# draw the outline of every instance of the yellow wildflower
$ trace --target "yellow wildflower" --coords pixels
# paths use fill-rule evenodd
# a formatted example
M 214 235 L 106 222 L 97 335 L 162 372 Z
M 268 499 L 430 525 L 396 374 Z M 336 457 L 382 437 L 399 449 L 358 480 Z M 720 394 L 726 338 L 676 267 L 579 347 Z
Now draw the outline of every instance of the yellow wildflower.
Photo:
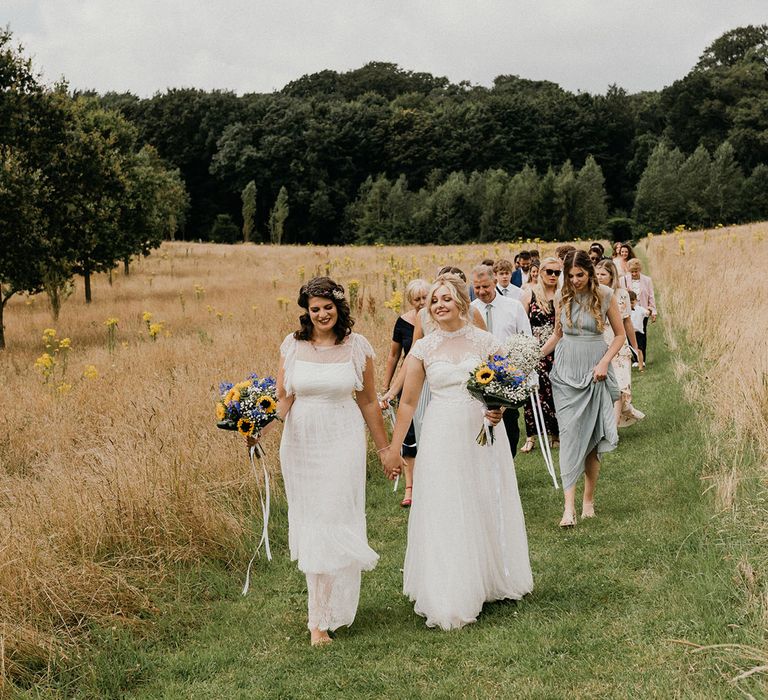
M 44 372 L 51 369 L 54 365 L 54 359 L 49 353 L 45 353 L 35 360 L 35 368 Z
M 154 315 L 150 312 L 146 311 L 142 313 L 142 318 L 145 323 L 149 323 L 152 319 Z
M 115 317 L 109 317 L 104 323 L 105 326 L 109 328 L 113 328 L 117 326 L 119 321 L 119 319 Z
M 90 380 L 96 379 L 98 376 L 98 372 L 97 368 L 93 365 L 87 365 L 83 372 L 83 378 Z
M 67 393 L 67 392 L 71 390 L 72 386 L 72 385 L 65 382 L 61 382 L 57 387 L 57 392 L 62 395 Z
M 149 335 L 154 341 L 158 335 L 162 332 L 163 328 L 163 323 L 149 323 Z
M 61 350 L 65 350 L 70 348 L 71 346 L 71 339 L 69 338 L 64 338 L 58 342 L 58 348 Z

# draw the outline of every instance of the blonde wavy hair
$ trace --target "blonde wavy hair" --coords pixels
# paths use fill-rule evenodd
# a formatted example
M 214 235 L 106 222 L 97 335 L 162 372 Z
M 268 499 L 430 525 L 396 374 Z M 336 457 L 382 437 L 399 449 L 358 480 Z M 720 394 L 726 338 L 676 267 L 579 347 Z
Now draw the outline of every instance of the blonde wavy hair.
M 561 304 L 565 311 L 566 319 L 569 326 L 573 328 L 572 313 L 572 305 L 575 301 L 585 308 L 595 320 L 597 331 L 601 333 L 605 327 L 602 316 L 602 299 L 600 291 L 600 286 L 596 278 L 594 266 L 586 251 L 576 250 L 567 253 L 564 263 L 564 279 L 561 298 Z M 586 306 L 576 299 L 576 292 L 570 282 L 569 275 L 570 271 L 577 267 L 583 269 L 588 276 L 585 292 L 587 299 Z
M 430 317 L 435 320 L 432 311 L 432 298 L 437 290 L 441 287 L 447 287 L 459 310 L 460 317 L 466 321 L 470 320 L 469 314 L 470 304 L 470 300 L 466 282 L 456 274 L 447 273 L 438 276 L 430 287 L 427 296 L 427 306 Z
M 552 313 L 552 302 L 546 299 L 546 289 L 543 284 L 543 276 L 542 269 L 549 264 L 553 264 L 562 270 L 562 261 L 558 258 L 554 256 L 549 256 L 540 261 L 539 270 L 539 275 L 536 282 L 531 288 L 531 290 L 536 299 L 539 306 L 548 314 Z

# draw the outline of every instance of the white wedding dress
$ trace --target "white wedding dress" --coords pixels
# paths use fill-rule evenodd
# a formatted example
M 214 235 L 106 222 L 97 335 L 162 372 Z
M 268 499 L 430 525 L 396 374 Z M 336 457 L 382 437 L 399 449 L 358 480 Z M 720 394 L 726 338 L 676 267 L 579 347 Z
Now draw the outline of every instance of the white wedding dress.
M 298 560 L 298 568 L 306 575 L 308 592 L 308 625 L 310 629 L 331 630 L 353 623 L 359 599 L 361 571 L 373 569 L 379 557 L 367 543 L 365 508 L 366 442 L 364 419 L 354 399 L 354 391 L 363 389 L 363 374 L 367 360 L 375 354 L 364 336 L 352 333 L 343 344 L 330 347 L 317 347 L 308 342 L 287 336 L 280 348 L 284 363 L 284 382 L 286 393 L 296 396 L 285 422 L 280 449 L 280 458 L 288 505 L 289 545 L 291 560 Z
M 533 585 L 524 520 L 509 443 L 502 424 L 495 431 L 494 445 L 479 446 L 475 439 L 483 424 L 484 407 L 467 392 L 466 383 L 472 370 L 491 353 L 499 350 L 499 343 L 492 335 L 469 324 L 454 332 L 436 330 L 415 343 L 409 354 L 409 362 L 422 361 L 431 391 L 431 400 L 424 418 L 414 470 L 414 499 L 409 518 L 407 547 L 404 570 L 404 592 L 415 604 L 415 612 L 426 618 L 426 624 L 449 630 L 475 621 L 485 602 L 503 599 L 519 599 L 532 590 Z

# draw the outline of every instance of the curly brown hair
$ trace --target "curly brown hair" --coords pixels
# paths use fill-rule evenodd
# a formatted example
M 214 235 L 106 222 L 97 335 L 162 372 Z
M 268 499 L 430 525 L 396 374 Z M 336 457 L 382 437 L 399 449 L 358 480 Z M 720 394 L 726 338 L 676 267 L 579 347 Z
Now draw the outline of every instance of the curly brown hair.
M 570 283 L 569 274 L 571 269 L 575 267 L 583 269 L 588 274 L 588 281 L 584 292 L 588 298 L 586 305 L 581 304 L 594 318 L 598 332 L 602 332 L 604 327 L 602 315 L 602 301 L 599 282 L 596 277 L 594 266 L 586 251 L 580 250 L 574 250 L 567 253 L 564 262 L 564 279 L 561 300 L 561 306 L 565 309 L 566 319 L 569 326 L 573 327 L 572 314 L 572 303 L 576 298 L 576 292 Z
M 337 312 L 337 321 L 333 328 L 336 338 L 336 344 L 341 344 L 351 334 L 354 321 L 351 316 L 350 308 L 345 295 L 344 287 L 328 277 L 315 277 L 301 287 L 298 299 L 298 305 L 307 311 L 299 317 L 300 327 L 293 335 L 297 340 L 304 340 L 308 341 L 312 339 L 314 328 L 309 312 L 309 299 L 313 297 L 320 297 L 331 300 L 335 305 Z

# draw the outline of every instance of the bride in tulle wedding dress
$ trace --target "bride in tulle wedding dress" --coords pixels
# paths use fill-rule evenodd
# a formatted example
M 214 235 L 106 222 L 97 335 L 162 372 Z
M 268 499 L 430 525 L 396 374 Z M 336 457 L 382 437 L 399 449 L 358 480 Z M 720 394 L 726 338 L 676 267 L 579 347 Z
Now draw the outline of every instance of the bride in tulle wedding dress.
M 486 416 L 495 425 L 501 418 L 501 411 L 488 411 L 465 390 L 469 373 L 491 353 L 500 350 L 497 339 L 469 323 L 469 299 L 465 283 L 454 275 L 444 275 L 436 279 L 427 298 L 429 312 L 439 328 L 414 344 L 407 360 L 406 379 L 391 445 L 400 445 L 412 418 L 424 379 L 428 380 L 433 395 L 424 419 L 414 471 L 414 492 L 419 494 L 410 511 L 404 575 L 404 593 L 415 603 L 415 612 L 426 618 L 426 625 L 450 630 L 475 621 L 485 602 L 504 599 L 520 599 L 533 588 L 523 513 L 518 492 L 514 465 L 505 431 L 495 430 L 495 443 L 480 447 L 475 440 Z M 396 472 L 401 458 L 397 450 L 390 447 L 383 455 L 385 470 Z

